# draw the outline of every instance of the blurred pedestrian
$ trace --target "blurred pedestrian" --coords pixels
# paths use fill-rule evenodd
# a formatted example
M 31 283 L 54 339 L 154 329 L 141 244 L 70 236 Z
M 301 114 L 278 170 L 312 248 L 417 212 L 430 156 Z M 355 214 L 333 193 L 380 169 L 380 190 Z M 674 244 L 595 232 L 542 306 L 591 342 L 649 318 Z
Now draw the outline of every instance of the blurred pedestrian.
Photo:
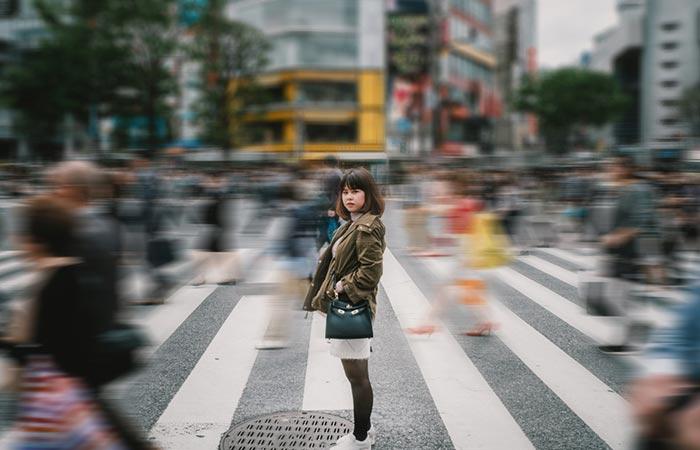
M 471 315 L 470 325 L 462 334 L 475 337 L 492 335 L 495 326 L 488 302 L 488 289 L 481 270 L 498 267 L 508 263 L 508 243 L 500 227 L 500 218 L 494 214 L 483 212 L 484 202 L 475 196 L 476 189 L 475 182 L 465 175 L 454 182 L 454 191 L 461 193 L 448 214 L 450 230 L 456 243 L 454 249 L 455 257 L 447 279 L 436 292 L 431 309 L 421 325 L 408 328 L 409 333 L 419 335 L 430 335 L 436 331 L 439 318 L 445 315 L 450 307 L 466 307 Z
M 599 346 L 601 350 L 610 353 L 622 353 L 632 351 L 632 342 L 629 341 L 631 328 L 628 323 L 630 288 L 632 282 L 643 281 L 642 262 L 640 252 L 641 239 L 652 234 L 656 226 L 656 215 L 654 195 L 650 187 L 637 178 L 634 160 L 628 156 L 617 156 L 610 165 L 610 170 L 614 183 L 617 196 L 613 210 L 612 229 L 601 238 L 602 245 L 607 254 L 607 265 L 604 269 L 609 279 L 609 285 L 606 296 L 607 308 L 612 315 L 621 317 L 623 335 L 619 341 Z
M 269 320 L 262 340 L 256 344 L 256 348 L 262 350 L 283 348 L 287 346 L 292 328 L 290 317 L 294 304 L 300 305 L 307 291 L 317 258 L 315 244 L 318 225 L 318 209 L 314 198 L 307 188 L 305 179 L 303 176 L 280 191 L 281 203 L 280 217 L 284 224 L 280 242 L 274 245 L 278 257 L 277 286 L 276 292 L 268 298 L 267 304 L 269 313 Z
M 645 450 L 658 450 L 682 448 L 693 449 L 700 448 L 700 288 L 696 288 L 691 291 L 689 301 L 676 312 L 676 319 L 673 325 L 657 331 L 652 337 L 643 357 L 641 372 L 636 375 L 630 386 L 628 395 L 634 418 L 638 426 L 639 440 L 637 448 Z
M 404 222 L 404 228 L 406 232 L 407 242 L 407 250 L 411 253 L 415 255 L 423 254 L 428 251 L 430 244 L 430 238 L 428 229 L 429 207 L 426 203 L 425 198 L 425 180 L 420 166 L 417 165 L 410 167 L 409 172 L 406 178 L 406 184 L 403 190 Z
M 111 328 L 121 306 L 118 286 L 119 276 L 118 262 L 120 254 L 119 225 L 110 215 L 109 210 L 97 202 L 98 193 L 102 191 L 104 179 L 99 168 L 90 162 L 80 161 L 69 161 L 58 164 L 49 171 L 49 178 L 53 195 L 65 203 L 76 216 L 77 253 L 84 262 L 90 274 L 90 279 L 99 293 L 94 300 L 96 308 L 99 312 L 99 326 L 104 330 Z
M 192 280 L 192 285 L 199 285 L 209 282 L 213 282 L 221 284 L 236 284 L 238 275 L 237 261 L 235 252 L 229 252 L 230 246 L 228 239 L 228 220 L 229 214 L 224 179 L 220 174 L 212 174 L 207 178 L 204 188 L 205 201 L 203 205 L 201 222 L 205 227 L 199 251 L 196 258 L 197 276 Z
M 79 441 L 82 448 L 119 449 L 133 448 L 124 445 L 101 407 L 93 390 L 91 355 L 100 332 L 100 319 L 91 305 L 96 301 L 94 285 L 91 281 L 92 273 L 80 256 L 78 225 L 70 205 L 55 198 L 41 197 L 30 200 L 22 215 L 21 246 L 37 273 L 29 295 L 14 312 L 6 342 L 12 344 L 12 353 L 22 367 L 22 384 L 19 419 L 10 435 L 11 447 L 19 449 L 40 448 L 73 449 Z
M 326 157 L 324 161 L 325 168 L 322 172 L 321 189 L 319 203 L 320 214 L 317 247 L 320 250 L 323 246 L 331 241 L 334 234 L 340 225 L 340 220 L 336 212 L 336 206 L 338 197 L 340 190 L 340 184 L 342 173 L 339 167 L 339 162 L 337 158 L 331 155 Z
M 337 298 L 353 305 L 367 301 L 373 318 L 376 313 L 376 299 L 379 283 L 382 273 L 383 255 L 385 248 L 385 228 L 380 217 L 384 211 L 384 203 L 377 185 L 369 172 L 363 168 L 349 170 L 341 179 L 336 211 L 340 217 L 348 221 L 336 233 L 321 258 L 305 301 L 305 309 L 327 313 L 331 300 Z M 330 353 L 339 358 L 351 387 L 353 399 L 354 428 L 352 433 L 339 439 L 333 449 L 370 449 L 376 437 L 370 421 L 374 398 L 369 376 L 368 365 L 371 349 L 371 339 L 331 339 Z

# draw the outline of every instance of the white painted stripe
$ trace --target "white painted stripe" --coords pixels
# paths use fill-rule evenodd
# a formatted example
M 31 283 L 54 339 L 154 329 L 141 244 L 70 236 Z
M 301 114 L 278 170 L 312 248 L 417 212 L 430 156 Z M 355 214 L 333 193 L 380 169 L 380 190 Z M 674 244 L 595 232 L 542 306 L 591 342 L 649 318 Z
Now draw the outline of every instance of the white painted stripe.
M 429 338 L 421 337 L 408 337 L 408 343 L 430 391 L 432 397 L 456 449 L 493 448 L 534 448 L 501 401 L 466 355 L 452 335 L 447 332 L 438 331 Z M 384 257 L 384 272 L 382 283 L 402 328 L 416 325 L 431 307 L 429 303 L 388 248 Z
M 621 334 L 619 321 L 615 318 L 591 317 L 579 306 L 532 280 L 509 268 L 499 268 L 492 272 L 502 281 L 557 316 L 565 322 L 600 343 L 608 343 Z
M 340 360 L 329 353 L 329 345 L 325 339 L 325 319 L 320 313 L 314 313 L 309 344 L 307 365 L 302 410 L 353 410 L 352 396 L 349 384 L 344 374 Z
M 29 286 L 34 278 L 34 272 L 29 272 L 20 273 L 4 279 L 0 283 L 0 290 L 7 292 L 17 292 L 22 290 Z
M 228 429 L 256 358 L 255 343 L 262 333 L 265 325 L 264 314 L 259 314 L 261 297 L 246 296 L 241 299 L 196 365 L 153 428 L 151 436 L 156 439 L 161 447 L 171 450 L 210 449 L 217 448 L 222 434 Z
M 13 259 L 1 262 L 0 263 L 0 275 L 4 273 L 11 272 L 18 270 L 27 266 L 27 265 L 24 261 L 17 259 Z
M 535 256 L 522 256 L 517 259 L 533 267 L 574 287 L 577 287 L 578 283 L 578 275 L 555 264 Z
M 443 258 L 425 258 L 424 263 L 430 268 L 431 272 L 443 280 L 447 281 L 451 272 L 450 263 Z M 649 319 L 656 327 L 660 326 L 661 320 L 667 321 L 669 317 L 668 311 L 661 312 L 653 310 L 653 307 L 649 307 L 652 312 L 648 310 L 643 313 L 645 317 L 641 319 Z M 616 357 L 623 360 L 635 367 L 640 368 L 642 367 L 641 357 L 634 355 L 621 355 Z M 591 320 L 600 320 L 608 324 L 611 329 L 603 333 L 611 333 L 618 329 L 616 325 L 611 324 L 616 319 L 600 318 L 591 318 Z
M 499 302 L 492 298 L 490 303 L 497 314 L 497 318 L 501 326 L 498 336 L 529 368 L 543 382 L 577 415 L 602 439 L 613 449 L 625 449 L 631 447 L 632 427 L 628 405 L 625 400 L 563 351 Z
M 16 250 L 6 250 L 4 251 L 0 251 L 0 261 L 5 261 L 3 260 L 17 258 L 20 256 L 21 252 Z
M 561 249 L 553 248 L 539 248 L 538 250 L 552 255 L 580 266 L 585 269 L 592 270 L 597 268 L 599 263 L 599 257 L 578 255 Z

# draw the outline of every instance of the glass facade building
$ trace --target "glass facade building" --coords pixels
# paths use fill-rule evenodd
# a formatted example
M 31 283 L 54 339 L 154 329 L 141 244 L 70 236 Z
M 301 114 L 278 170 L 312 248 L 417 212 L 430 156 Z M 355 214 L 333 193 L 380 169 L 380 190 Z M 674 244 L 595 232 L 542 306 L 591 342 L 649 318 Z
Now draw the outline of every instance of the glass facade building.
M 230 3 L 227 12 L 229 17 L 259 28 L 271 42 L 268 71 L 259 78 L 271 101 L 250 117 L 249 125 L 255 129 L 254 138 L 243 150 L 292 154 L 307 159 L 321 158 L 330 153 L 363 155 L 367 159 L 383 156 L 385 135 L 384 100 L 384 33 L 384 0 L 239 0 Z

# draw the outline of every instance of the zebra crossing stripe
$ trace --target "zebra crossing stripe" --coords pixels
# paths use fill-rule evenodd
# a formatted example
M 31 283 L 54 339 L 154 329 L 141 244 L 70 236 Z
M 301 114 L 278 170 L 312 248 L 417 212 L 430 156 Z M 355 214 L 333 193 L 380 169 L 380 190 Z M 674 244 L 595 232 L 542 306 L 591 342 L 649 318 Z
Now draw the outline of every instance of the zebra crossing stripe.
M 428 339 L 410 337 L 408 342 L 437 408 L 455 447 L 459 449 L 476 448 L 534 448 L 531 443 L 498 397 L 463 351 L 452 335 L 445 332 L 437 332 Z M 384 272 L 382 284 L 402 327 L 406 328 L 414 325 L 429 310 L 429 303 L 388 248 L 384 257 Z M 468 405 L 479 405 L 472 408 Z
M 329 345 L 324 338 L 325 334 L 325 318 L 318 313 L 314 313 L 310 338 L 302 409 L 327 411 L 338 410 L 352 410 L 353 406 L 351 392 L 339 359 L 329 354 Z
M 580 266 L 588 270 L 593 270 L 598 267 L 598 263 L 599 257 L 593 256 L 588 256 L 578 255 L 561 249 L 555 248 L 541 248 L 537 249 L 545 253 L 552 255 Z
M 578 287 L 578 275 L 557 265 L 550 262 L 534 256 L 522 256 L 517 259 L 533 267 L 574 287 Z
M 490 304 L 498 314 L 498 321 L 501 325 L 498 336 L 528 367 L 541 380 L 602 439 L 613 449 L 623 449 L 631 447 L 632 425 L 628 418 L 630 415 L 626 401 L 585 368 L 499 302 L 492 298 Z
M 609 343 L 622 334 L 618 320 L 588 316 L 583 309 L 552 291 L 509 268 L 499 268 L 493 272 L 498 278 L 511 287 L 560 318 L 562 320 L 585 334 L 598 343 Z
M 228 429 L 256 358 L 255 342 L 261 335 L 265 325 L 265 317 L 260 311 L 261 296 L 246 296 L 240 300 L 153 428 L 150 435 L 164 448 L 171 450 L 190 450 L 196 448 L 217 448 L 221 435 Z

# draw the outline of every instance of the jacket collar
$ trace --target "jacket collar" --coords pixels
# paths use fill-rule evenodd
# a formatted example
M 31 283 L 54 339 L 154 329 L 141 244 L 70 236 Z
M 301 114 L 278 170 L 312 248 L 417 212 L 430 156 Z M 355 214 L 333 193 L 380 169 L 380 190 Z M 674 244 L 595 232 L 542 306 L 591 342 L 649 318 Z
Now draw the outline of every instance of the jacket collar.
M 378 216 L 374 214 L 370 213 L 365 213 L 354 222 L 353 223 L 354 226 L 363 225 L 367 226 L 371 226 L 374 222 Z
M 340 238 L 355 230 L 358 226 L 363 225 L 368 227 L 372 225 L 378 216 L 374 214 L 370 213 L 366 213 L 353 222 L 348 222 L 341 227 L 335 234 L 330 244 L 331 248 L 335 242 Z

